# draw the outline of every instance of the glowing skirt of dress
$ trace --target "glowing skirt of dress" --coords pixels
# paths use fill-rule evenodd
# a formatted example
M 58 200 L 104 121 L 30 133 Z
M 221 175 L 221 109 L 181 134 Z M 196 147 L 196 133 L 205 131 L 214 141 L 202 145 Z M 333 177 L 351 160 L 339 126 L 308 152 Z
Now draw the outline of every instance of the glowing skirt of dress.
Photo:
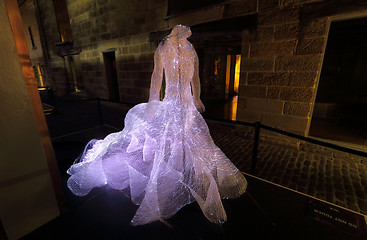
M 192 103 L 177 110 L 177 104 L 170 101 L 151 101 L 151 102 L 139 104 L 130 109 L 125 119 L 125 128 L 120 132 L 112 133 L 102 140 L 93 140 L 89 142 L 80 158 L 69 168 L 68 172 L 71 176 L 68 180 L 68 186 L 75 195 L 83 196 L 89 193 L 92 188 L 106 185 L 117 190 L 125 190 L 129 193 L 134 204 L 140 205 L 130 224 L 139 225 L 171 217 L 184 206 L 192 202 L 197 201 L 204 214 L 211 222 L 218 223 L 226 221 L 226 215 L 220 198 L 237 198 L 246 190 L 247 183 L 243 175 L 214 143 L 211 137 L 206 123 Z

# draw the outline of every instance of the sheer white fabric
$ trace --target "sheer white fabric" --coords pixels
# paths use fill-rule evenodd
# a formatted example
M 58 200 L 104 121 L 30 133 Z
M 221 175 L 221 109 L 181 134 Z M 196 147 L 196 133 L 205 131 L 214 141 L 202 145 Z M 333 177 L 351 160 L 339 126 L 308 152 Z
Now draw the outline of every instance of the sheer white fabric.
M 226 214 L 220 198 L 233 198 L 238 197 L 246 190 L 247 182 L 241 173 L 214 143 L 211 137 L 206 123 L 199 112 L 205 110 L 200 98 L 200 86 L 198 74 L 198 57 L 192 45 L 186 39 L 192 34 L 188 27 L 178 25 L 172 31 L 160 44 L 155 52 L 154 61 L 155 65 L 151 80 L 150 96 L 148 103 L 139 104 L 129 110 L 126 116 L 124 129 L 120 132 L 110 134 L 104 140 L 92 140 L 87 146 L 81 157 L 75 161 L 68 171 L 71 176 L 68 180 L 68 186 L 75 195 L 83 196 L 89 193 L 92 188 L 107 185 L 114 189 L 128 191 L 133 202 L 140 206 L 131 222 L 132 225 L 141 225 L 154 221 L 169 218 L 184 206 L 196 200 L 204 214 L 211 222 L 218 223 L 226 221 Z M 163 101 L 159 101 L 159 92 L 162 84 L 163 70 L 166 82 L 165 95 Z

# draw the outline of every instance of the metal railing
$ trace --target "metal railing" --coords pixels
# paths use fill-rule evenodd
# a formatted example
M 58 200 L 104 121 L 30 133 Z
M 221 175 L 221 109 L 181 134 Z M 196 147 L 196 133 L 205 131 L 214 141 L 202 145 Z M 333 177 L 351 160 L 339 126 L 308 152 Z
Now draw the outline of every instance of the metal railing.
M 340 151 L 346 153 L 353 154 L 362 157 L 367 157 L 367 152 L 362 151 L 354 149 L 323 141 L 289 132 L 272 127 L 265 125 L 260 122 L 256 122 L 252 123 L 249 122 L 237 121 L 222 119 L 207 117 L 203 117 L 207 120 L 215 121 L 220 123 L 234 125 L 239 125 L 253 127 L 254 129 L 254 136 L 253 143 L 252 156 L 250 168 L 250 172 L 252 175 L 256 175 L 256 167 L 258 158 L 258 154 L 261 128 L 269 131 L 287 136 L 292 138 L 304 141 L 310 143 L 325 147 Z M 122 104 L 130 106 L 134 106 L 136 104 L 125 102 L 118 102 L 100 98 L 92 98 L 89 99 L 65 100 L 61 102 L 72 102 L 93 101 L 97 101 L 97 109 L 99 120 L 99 124 L 102 125 L 104 124 L 103 109 L 102 111 L 101 101 L 110 102 L 118 104 Z
M 261 122 L 256 122 L 252 123 L 240 121 L 227 120 L 223 119 L 211 118 L 207 117 L 204 119 L 213 120 L 218 122 L 229 123 L 238 125 L 249 126 L 254 127 L 254 131 L 253 150 L 252 155 L 251 168 L 250 173 L 254 175 L 256 174 L 256 166 L 258 155 L 258 151 L 260 136 L 261 129 L 263 129 L 276 133 L 300 140 L 310 143 L 329 148 L 347 153 L 352 154 L 363 157 L 367 157 L 367 152 L 345 147 L 335 144 L 300 135 L 282 130 L 262 124 Z

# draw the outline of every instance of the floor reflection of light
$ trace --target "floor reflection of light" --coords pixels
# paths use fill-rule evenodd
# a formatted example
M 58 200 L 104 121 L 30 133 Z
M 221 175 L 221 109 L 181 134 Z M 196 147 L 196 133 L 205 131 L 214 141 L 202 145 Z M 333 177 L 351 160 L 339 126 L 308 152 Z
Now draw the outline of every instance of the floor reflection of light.
M 235 121 L 236 120 L 237 112 L 238 96 L 234 96 L 232 101 L 231 104 L 231 120 Z
M 217 108 L 223 109 L 220 115 L 227 119 L 236 120 L 237 114 L 238 99 L 238 95 L 240 76 L 240 71 L 241 55 L 227 55 L 226 58 L 225 86 L 225 102 L 221 103 L 216 103 Z M 214 75 L 218 74 L 218 65 L 219 61 L 216 60 L 215 62 Z
M 44 83 L 42 71 L 40 67 L 40 64 L 37 64 L 37 70 L 39 78 L 39 83 L 41 87 L 44 87 Z
M 237 94 L 238 93 L 239 83 L 240 73 L 240 69 L 241 55 L 236 55 L 235 71 L 234 84 L 234 90 Z
M 234 96 L 231 103 L 231 120 L 236 120 L 237 113 L 238 97 L 239 82 L 240 76 L 240 71 L 241 55 L 236 55 L 235 69 L 234 84 L 233 89 L 234 91 L 237 95 Z
M 227 55 L 226 71 L 226 84 L 225 95 L 228 96 L 229 92 L 230 77 L 231 75 L 231 55 Z

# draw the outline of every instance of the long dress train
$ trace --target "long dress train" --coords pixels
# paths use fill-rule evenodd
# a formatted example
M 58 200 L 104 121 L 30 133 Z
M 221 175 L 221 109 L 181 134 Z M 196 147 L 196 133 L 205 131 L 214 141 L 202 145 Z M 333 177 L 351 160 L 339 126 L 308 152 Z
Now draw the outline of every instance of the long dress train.
M 92 188 L 107 185 L 114 189 L 129 191 L 133 203 L 140 205 L 130 224 L 139 225 L 171 217 L 184 206 L 192 202 L 197 201 L 203 213 L 211 222 L 218 223 L 226 221 L 226 214 L 220 198 L 237 198 L 246 190 L 247 184 L 246 180 L 240 172 L 214 143 L 210 135 L 207 125 L 198 110 L 203 110 L 203 106 L 200 100 L 200 86 L 198 74 L 198 59 L 194 48 L 186 39 L 192 34 L 188 27 L 178 25 L 172 31 L 159 45 L 154 56 L 155 67 L 152 76 L 149 102 L 137 105 L 129 110 L 125 118 L 125 127 L 121 132 L 113 133 L 102 140 L 93 140 L 89 142 L 80 158 L 69 168 L 68 172 L 71 176 L 68 180 L 68 186 L 75 195 L 83 196 L 89 193 Z M 159 92 L 162 82 L 163 70 L 165 74 L 166 86 L 164 99 L 159 102 Z

